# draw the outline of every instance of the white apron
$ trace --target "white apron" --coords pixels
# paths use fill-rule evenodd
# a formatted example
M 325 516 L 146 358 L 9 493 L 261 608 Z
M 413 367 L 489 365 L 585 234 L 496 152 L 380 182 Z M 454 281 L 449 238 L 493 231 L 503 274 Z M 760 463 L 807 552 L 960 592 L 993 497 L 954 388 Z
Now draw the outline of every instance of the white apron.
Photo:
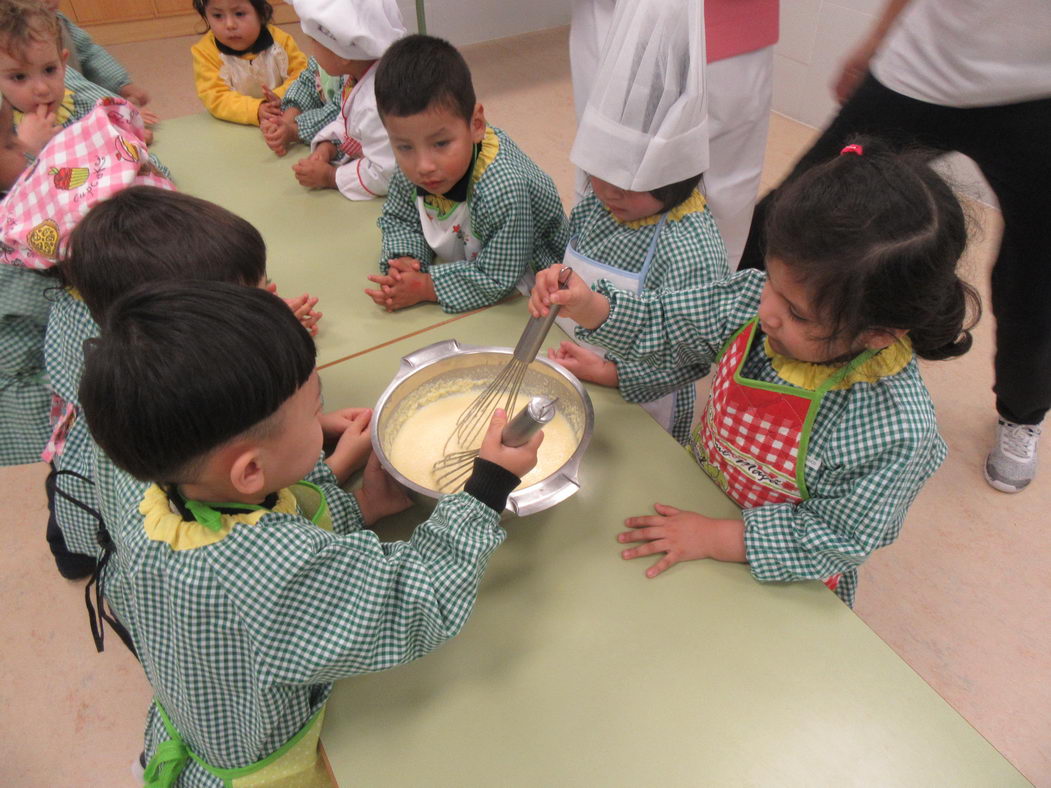
M 436 208 L 426 203 L 423 196 L 417 196 L 416 203 L 424 236 L 426 241 L 435 254 L 434 264 L 464 260 L 472 262 L 478 258 L 482 248 L 481 242 L 473 232 L 469 202 L 471 192 L 469 188 L 467 200 L 456 204 L 448 213 L 443 214 Z M 518 291 L 528 297 L 536 277 L 531 269 L 523 274 L 517 285 Z
M 220 52 L 221 65 L 218 76 L 235 92 L 255 98 L 263 98 L 263 86 L 273 89 L 280 87 L 288 77 L 289 73 L 288 53 L 277 43 L 250 59 Z
M 572 267 L 574 272 L 582 278 L 590 288 L 601 279 L 609 281 L 614 287 L 633 293 L 641 293 L 653 261 L 661 232 L 667 219 L 667 214 L 663 214 L 650 242 L 641 270 L 636 273 L 629 272 L 583 255 L 575 250 L 573 238 L 566 247 L 563 264 Z M 674 418 L 677 392 L 673 392 L 651 402 L 639 403 L 664 429 L 670 432 Z M 558 316 L 555 321 L 571 338 L 575 338 L 576 323 L 567 317 Z M 579 345 L 597 352 L 604 357 L 606 349 L 580 340 L 576 340 Z

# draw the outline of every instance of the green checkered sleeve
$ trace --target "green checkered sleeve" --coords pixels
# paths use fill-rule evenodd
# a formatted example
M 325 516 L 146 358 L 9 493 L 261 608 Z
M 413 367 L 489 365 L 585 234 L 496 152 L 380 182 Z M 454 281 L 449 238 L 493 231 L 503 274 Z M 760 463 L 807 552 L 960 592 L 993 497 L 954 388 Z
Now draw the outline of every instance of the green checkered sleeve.
M 610 299 L 610 316 L 594 330 L 578 329 L 578 337 L 608 349 L 620 358 L 642 362 L 652 367 L 668 369 L 711 364 L 731 334 L 756 314 L 765 277 L 762 272 L 747 269 L 730 278 L 682 290 L 647 291 L 635 294 L 614 288 L 603 279 L 593 289 Z
M 62 126 L 67 127 L 83 117 L 93 110 L 99 100 L 109 97 L 119 97 L 87 79 L 77 71 L 67 68 L 65 74 L 65 87 L 73 92 L 73 99 L 74 109 L 69 119 Z M 168 179 L 173 179 L 167 167 L 162 164 L 153 153 L 149 153 L 149 158 L 152 164 Z
M 380 271 L 386 275 L 388 268 L 388 260 L 400 257 L 411 257 L 420 261 L 423 266 L 427 266 L 432 262 L 434 255 L 423 234 L 416 199 L 416 188 L 399 169 L 393 174 L 383 208 L 377 223 L 381 231 L 381 243 L 382 255 L 379 263 Z
M 360 530 L 366 526 L 356 497 L 341 488 L 334 474 L 322 456 L 305 480 L 319 486 L 325 495 L 331 518 L 334 532 L 339 533 L 350 533 Z
M 124 67 L 109 54 L 107 50 L 95 42 L 88 33 L 63 15 L 58 14 L 60 20 L 70 34 L 80 66 L 80 71 L 86 79 L 114 93 L 119 93 L 121 88 L 132 82 L 130 75 Z
M 789 581 L 826 578 L 842 573 L 838 594 L 852 606 L 857 582 L 857 568 L 874 550 L 896 539 L 908 509 L 926 480 L 936 471 L 946 456 L 946 446 L 938 434 L 932 406 L 914 360 L 902 372 L 873 384 L 855 383 L 851 388 L 827 393 L 813 431 L 806 472 L 809 498 L 798 504 L 769 505 L 744 510 L 746 555 L 753 574 L 760 581 Z
M 317 533 L 279 550 L 267 549 L 250 538 L 231 546 L 228 565 L 255 566 L 249 575 L 232 578 L 244 603 L 247 629 L 260 634 L 260 668 L 267 677 L 282 683 L 317 683 L 388 668 L 421 657 L 461 630 L 471 610 L 487 559 L 505 537 L 496 513 L 464 492 L 441 500 L 430 519 L 419 526 L 407 542 L 383 543 L 373 531 L 363 529 L 340 535 Z M 275 515 L 266 517 L 266 528 L 280 527 L 294 517 Z
M 314 57 L 309 57 L 308 66 L 288 88 L 282 100 L 281 110 L 293 108 L 299 109 L 300 113 L 296 118 L 299 140 L 304 144 L 309 145 L 318 132 L 338 117 L 341 108 L 338 94 L 331 100 L 324 99 L 318 91 L 319 73 L 319 65 Z
M 646 289 L 678 290 L 728 278 L 730 273 L 727 264 L 726 250 L 711 212 L 706 210 L 687 214 L 679 220 L 667 223 L 659 237 L 654 261 L 647 276 L 645 284 Z
M 37 462 L 50 434 L 49 415 L 51 397 L 44 366 L 43 345 L 50 304 L 45 294 L 53 282 L 38 272 L 14 265 L 0 264 L 0 465 L 12 465 Z

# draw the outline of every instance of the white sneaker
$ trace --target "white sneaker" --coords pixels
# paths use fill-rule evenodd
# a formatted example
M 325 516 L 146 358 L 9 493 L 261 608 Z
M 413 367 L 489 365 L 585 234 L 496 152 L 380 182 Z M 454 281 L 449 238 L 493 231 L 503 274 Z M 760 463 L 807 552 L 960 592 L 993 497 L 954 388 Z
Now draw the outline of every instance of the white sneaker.
M 1009 493 L 1017 493 L 1026 487 L 1034 478 L 1037 466 L 1037 447 L 1041 432 L 1041 425 L 1020 425 L 1000 419 L 997 427 L 996 444 L 987 456 L 984 468 L 985 477 L 988 483 L 997 490 Z
M 132 775 L 140 785 L 144 784 L 145 762 L 144 753 L 140 753 L 133 761 L 130 767 L 131 773 Z

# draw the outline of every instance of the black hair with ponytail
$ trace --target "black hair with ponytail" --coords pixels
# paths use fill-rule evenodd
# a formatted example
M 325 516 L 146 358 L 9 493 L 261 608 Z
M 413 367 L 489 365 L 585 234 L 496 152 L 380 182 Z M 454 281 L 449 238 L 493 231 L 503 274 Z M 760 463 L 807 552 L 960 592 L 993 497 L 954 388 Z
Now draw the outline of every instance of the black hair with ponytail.
M 906 329 L 916 355 L 934 361 L 962 355 L 972 346 L 971 332 L 982 310 L 976 290 L 957 276 L 957 265 L 968 243 L 968 224 L 959 201 L 947 183 L 930 168 L 931 151 L 894 152 L 874 138 L 855 138 L 842 155 L 810 170 L 781 189 L 767 216 L 767 256 L 783 262 L 807 289 L 813 309 L 832 330 L 829 340 L 856 337 L 866 330 Z

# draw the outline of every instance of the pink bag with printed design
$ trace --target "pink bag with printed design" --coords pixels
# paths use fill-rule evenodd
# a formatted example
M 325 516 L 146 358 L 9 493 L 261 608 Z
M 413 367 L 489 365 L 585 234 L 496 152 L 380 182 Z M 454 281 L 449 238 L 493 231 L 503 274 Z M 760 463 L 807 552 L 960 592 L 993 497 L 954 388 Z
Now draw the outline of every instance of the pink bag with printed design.
M 86 116 L 59 132 L 21 176 L 0 205 L 0 262 L 37 269 L 53 267 L 61 257 L 65 240 L 79 221 L 95 204 L 132 185 L 145 185 L 174 190 L 174 184 L 150 161 L 144 138 L 144 127 L 137 109 L 123 99 L 103 98 Z

